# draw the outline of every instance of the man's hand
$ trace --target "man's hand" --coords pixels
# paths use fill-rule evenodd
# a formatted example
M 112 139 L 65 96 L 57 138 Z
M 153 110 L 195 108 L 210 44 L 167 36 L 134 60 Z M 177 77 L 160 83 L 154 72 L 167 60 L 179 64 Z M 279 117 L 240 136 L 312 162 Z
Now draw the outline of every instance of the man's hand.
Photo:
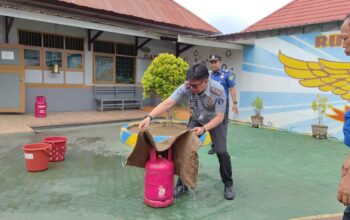
M 342 168 L 341 173 L 342 177 L 346 175 L 347 172 L 349 172 L 350 166 L 350 154 L 344 161 L 342 165 Z
M 345 206 L 349 206 L 350 204 L 350 177 L 349 173 L 344 176 L 343 176 L 339 185 L 337 198 L 339 202 L 343 203 Z
M 232 110 L 234 114 L 234 116 L 238 115 L 239 113 L 238 107 L 237 104 L 233 104 L 232 109 Z
M 150 117 L 147 117 L 145 118 L 140 122 L 138 127 L 139 131 L 143 131 L 150 125 L 151 119 Z
M 191 131 L 198 136 L 202 136 L 200 135 L 204 134 L 205 131 L 204 127 L 194 127 Z

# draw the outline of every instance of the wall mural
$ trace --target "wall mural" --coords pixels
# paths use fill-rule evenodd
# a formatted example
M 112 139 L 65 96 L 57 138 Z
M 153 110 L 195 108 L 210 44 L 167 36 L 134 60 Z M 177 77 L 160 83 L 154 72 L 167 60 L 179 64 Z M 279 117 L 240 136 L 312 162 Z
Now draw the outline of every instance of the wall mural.
M 263 115 L 266 120 L 272 123 L 274 127 L 284 130 L 292 131 L 300 133 L 311 133 L 311 125 L 316 122 L 315 115 L 311 108 L 311 102 L 316 98 L 317 94 L 327 97 L 329 102 L 334 108 L 327 110 L 328 117 L 324 118 L 324 124 L 329 126 L 328 136 L 343 139 L 342 127 L 343 115 L 348 108 L 347 105 L 350 100 L 350 57 L 345 56 L 344 51 L 341 47 L 341 39 L 339 36 L 339 31 L 332 32 L 318 32 L 305 34 L 257 39 L 254 45 L 244 46 L 242 72 L 237 85 L 239 89 L 239 102 L 240 112 L 238 120 L 246 121 L 250 121 L 250 117 L 253 113 L 251 102 L 258 96 L 262 98 L 264 103 Z
M 280 52 L 278 56 L 280 61 L 284 66 L 285 73 L 291 77 L 299 80 L 299 82 L 302 86 L 312 88 L 317 88 L 322 91 L 327 92 L 331 92 L 335 95 L 339 96 L 346 101 L 350 101 L 350 62 L 338 62 L 322 59 L 318 59 L 317 62 L 298 60 L 287 56 L 281 52 Z M 343 111 L 339 109 L 332 107 L 331 108 L 336 114 L 327 114 L 327 116 L 341 122 L 344 121 L 344 111 L 347 111 L 350 107 L 345 106 Z

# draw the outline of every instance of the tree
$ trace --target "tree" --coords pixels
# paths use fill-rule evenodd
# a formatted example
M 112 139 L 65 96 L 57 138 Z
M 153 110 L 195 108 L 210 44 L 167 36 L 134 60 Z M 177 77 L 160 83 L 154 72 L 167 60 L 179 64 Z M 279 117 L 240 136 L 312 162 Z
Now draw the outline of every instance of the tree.
M 188 64 L 181 58 L 167 53 L 161 53 L 154 59 L 147 69 L 142 78 L 141 82 L 144 90 L 143 94 L 144 98 L 148 98 L 153 93 L 159 96 L 163 101 L 171 95 L 173 91 L 185 81 L 186 76 L 186 72 L 188 68 Z M 167 120 L 167 125 L 172 124 L 172 117 L 173 113 L 172 108 L 166 112 L 168 113 Z

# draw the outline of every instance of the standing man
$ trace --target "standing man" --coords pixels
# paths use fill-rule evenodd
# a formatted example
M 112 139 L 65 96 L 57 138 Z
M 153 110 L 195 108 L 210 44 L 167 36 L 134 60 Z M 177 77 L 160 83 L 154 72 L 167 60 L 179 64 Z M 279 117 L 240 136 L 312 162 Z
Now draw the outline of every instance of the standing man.
M 350 220 L 350 154 L 345 160 L 342 165 L 341 176 L 341 180 L 339 185 L 337 199 L 346 206 L 347 206 L 344 212 L 343 220 Z M 344 51 L 347 56 L 350 56 L 350 13 L 345 18 L 341 28 L 342 47 L 344 48 Z M 344 114 L 344 125 L 343 129 L 344 135 L 344 143 L 350 148 L 350 110 Z
M 227 100 L 226 102 L 227 104 L 226 106 L 224 124 L 225 134 L 227 137 L 227 128 L 229 113 L 229 104 L 230 98 L 229 98 L 231 95 L 232 103 L 232 110 L 235 115 L 238 114 L 238 101 L 237 101 L 235 85 L 234 76 L 232 72 L 226 71 L 221 68 L 222 64 L 221 61 L 221 57 L 218 55 L 214 54 L 210 56 L 209 61 L 211 63 L 212 69 L 210 72 L 210 78 L 218 82 L 224 87 Z M 214 154 L 215 152 L 213 145 L 212 145 L 210 151 L 209 149 L 208 154 Z
M 220 163 L 220 173 L 222 181 L 224 184 L 224 198 L 228 200 L 233 200 L 235 196 L 233 188 L 232 172 L 230 156 L 227 151 L 226 142 L 226 135 L 223 123 L 226 104 L 226 96 L 223 87 L 216 81 L 209 79 L 209 74 L 208 70 L 204 64 L 195 64 L 188 69 L 186 77 L 187 81 L 176 89 L 171 96 L 154 108 L 139 124 L 139 130 L 143 130 L 148 127 L 153 118 L 161 114 L 172 107 L 183 98 L 187 99 L 192 110 L 192 114 L 188 126 L 197 136 L 201 136 L 208 130 L 210 134 Z M 179 178 L 175 188 L 174 196 L 176 198 L 188 191 L 188 187 L 182 183 L 182 182 Z

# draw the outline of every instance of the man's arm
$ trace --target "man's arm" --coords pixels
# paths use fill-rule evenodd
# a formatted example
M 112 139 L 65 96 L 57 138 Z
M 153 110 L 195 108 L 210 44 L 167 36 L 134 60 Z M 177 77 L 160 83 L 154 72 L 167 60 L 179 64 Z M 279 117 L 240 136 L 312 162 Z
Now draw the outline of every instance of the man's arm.
M 350 166 L 350 154 L 344 161 L 342 167 L 341 173 L 342 177 L 338 188 L 338 192 L 337 197 L 338 201 L 342 203 L 346 206 L 349 206 L 350 204 L 350 174 L 349 170 Z
M 215 117 L 206 124 L 204 126 L 200 127 L 196 127 L 191 130 L 198 136 L 202 135 L 205 131 L 208 131 L 214 128 L 219 125 L 219 124 L 223 122 L 224 118 L 224 113 L 217 113 Z
M 233 113 L 238 115 L 239 112 L 238 107 L 237 99 L 236 95 L 236 91 L 235 87 L 233 87 L 229 89 L 230 93 L 233 103 L 232 109 Z M 229 105 L 229 103 L 226 104 Z
M 176 101 L 170 98 L 168 98 L 154 108 L 145 119 L 144 119 L 139 123 L 139 127 L 138 127 L 140 131 L 142 131 L 150 125 L 151 119 L 158 116 L 172 107 L 176 104 Z

